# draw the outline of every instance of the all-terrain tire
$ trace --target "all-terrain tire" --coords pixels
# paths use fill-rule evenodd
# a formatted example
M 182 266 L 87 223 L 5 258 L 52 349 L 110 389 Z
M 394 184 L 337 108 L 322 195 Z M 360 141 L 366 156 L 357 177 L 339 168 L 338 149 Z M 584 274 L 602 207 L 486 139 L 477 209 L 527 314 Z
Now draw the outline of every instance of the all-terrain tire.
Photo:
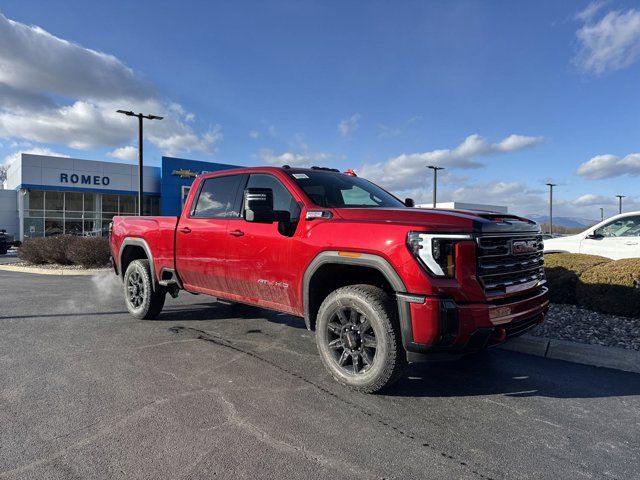
M 322 360 L 326 368 L 336 381 L 356 390 L 368 393 L 378 392 L 390 386 L 402 376 L 407 365 L 406 354 L 402 346 L 397 309 L 390 297 L 381 289 L 375 286 L 358 284 L 339 288 L 327 296 L 319 308 L 316 324 L 316 344 Z M 350 365 L 340 365 L 345 350 L 348 356 L 363 350 L 366 345 L 373 342 L 373 336 L 376 344 L 372 362 L 366 366 L 363 354 L 356 360 L 347 359 Z M 350 316 L 355 311 L 355 327 L 350 327 L 351 323 L 343 322 L 345 315 Z M 365 335 L 360 327 L 367 321 L 369 335 Z M 344 331 L 353 330 L 351 338 L 347 341 Z M 336 328 L 341 325 L 343 334 L 336 334 Z M 353 365 L 364 365 L 362 371 L 356 372 L 357 367 Z M 371 355 L 367 352 L 367 359 L 371 361 Z M 343 347 L 335 347 L 342 342 Z M 342 312 L 342 320 L 338 312 Z
M 146 259 L 139 259 L 131 262 L 127 268 L 124 277 L 124 289 L 125 301 L 128 310 L 132 316 L 141 319 L 154 319 L 159 315 L 164 305 L 166 296 L 166 288 L 157 284 L 154 291 L 149 261 Z

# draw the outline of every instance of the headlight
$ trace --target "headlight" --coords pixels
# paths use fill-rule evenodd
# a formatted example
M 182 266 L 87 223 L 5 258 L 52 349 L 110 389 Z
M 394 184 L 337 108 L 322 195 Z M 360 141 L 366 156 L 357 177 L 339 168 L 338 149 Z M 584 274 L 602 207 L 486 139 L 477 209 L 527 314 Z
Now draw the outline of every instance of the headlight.
M 467 240 L 471 239 L 471 235 L 457 234 L 430 234 L 415 232 L 409 232 L 407 239 L 407 244 L 409 249 L 414 255 L 432 275 L 445 278 L 455 278 L 455 244 L 462 240 Z

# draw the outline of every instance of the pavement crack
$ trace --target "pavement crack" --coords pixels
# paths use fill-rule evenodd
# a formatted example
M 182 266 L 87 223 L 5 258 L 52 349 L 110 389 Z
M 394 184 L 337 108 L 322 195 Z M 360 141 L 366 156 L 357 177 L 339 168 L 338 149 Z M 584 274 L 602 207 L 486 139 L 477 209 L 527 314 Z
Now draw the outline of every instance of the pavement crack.
M 364 471 L 361 466 L 348 463 L 340 460 L 328 458 L 322 455 L 312 451 L 300 445 L 295 445 L 285 441 L 275 438 L 266 431 L 239 415 L 235 405 L 221 394 L 219 394 L 228 412 L 228 421 L 239 428 L 248 433 L 258 440 L 277 450 L 302 456 L 306 459 L 324 467 L 332 469 L 342 473 L 346 472 L 350 473 L 351 478 L 373 478 L 373 473 Z
M 356 403 L 341 397 L 332 391 L 279 364 L 252 351 L 243 348 L 215 333 L 184 326 L 173 326 L 167 330 L 174 334 L 187 334 L 194 335 L 198 339 L 239 352 L 259 361 L 267 364 L 312 386 L 316 389 L 368 417 L 387 429 L 392 430 L 395 434 L 419 444 L 423 447 L 469 471 L 476 477 L 487 480 L 496 480 L 491 476 L 480 472 L 478 468 L 463 460 L 456 455 L 446 452 L 429 442 L 425 441 L 401 426 L 397 426 L 388 421 L 365 409 Z

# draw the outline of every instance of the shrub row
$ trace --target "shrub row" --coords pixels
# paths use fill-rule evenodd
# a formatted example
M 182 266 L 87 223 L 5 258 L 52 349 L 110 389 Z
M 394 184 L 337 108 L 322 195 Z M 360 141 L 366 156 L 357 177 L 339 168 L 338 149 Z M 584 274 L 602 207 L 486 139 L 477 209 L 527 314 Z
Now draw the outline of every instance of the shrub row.
M 82 237 L 67 235 L 58 235 L 60 236 L 42 237 L 26 240 L 18 249 L 18 255 L 20 259 L 33 264 L 79 265 L 85 268 L 94 268 L 108 265 L 110 253 L 108 239 L 104 237 Z
M 576 304 L 605 313 L 629 316 L 640 316 L 640 258 L 614 261 L 606 258 L 588 255 L 574 254 L 550 254 L 545 256 L 545 268 L 551 302 Z

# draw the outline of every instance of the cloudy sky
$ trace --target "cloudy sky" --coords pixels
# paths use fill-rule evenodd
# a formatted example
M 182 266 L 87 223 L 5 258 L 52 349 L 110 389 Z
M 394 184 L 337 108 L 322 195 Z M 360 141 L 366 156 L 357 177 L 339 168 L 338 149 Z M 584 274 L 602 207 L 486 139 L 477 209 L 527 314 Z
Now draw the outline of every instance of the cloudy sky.
M 10 162 L 22 151 L 129 162 L 136 157 L 135 121 L 114 112 L 121 108 L 166 116 L 165 120 L 147 123 L 145 161 L 158 165 L 161 154 L 247 165 L 265 164 L 322 165 L 354 170 L 400 195 L 428 202 L 432 186 L 427 164 L 444 166 L 439 185 L 439 199 L 504 204 L 517 213 L 547 213 L 546 181 L 556 182 L 557 214 L 598 219 L 601 205 L 610 215 L 616 210 L 615 194 L 627 194 L 626 206 L 640 210 L 640 5 L 632 1 L 428 2 L 259 1 L 209 2 L 108 1 L 53 1 L 4 0 L 0 9 L 0 162 Z

